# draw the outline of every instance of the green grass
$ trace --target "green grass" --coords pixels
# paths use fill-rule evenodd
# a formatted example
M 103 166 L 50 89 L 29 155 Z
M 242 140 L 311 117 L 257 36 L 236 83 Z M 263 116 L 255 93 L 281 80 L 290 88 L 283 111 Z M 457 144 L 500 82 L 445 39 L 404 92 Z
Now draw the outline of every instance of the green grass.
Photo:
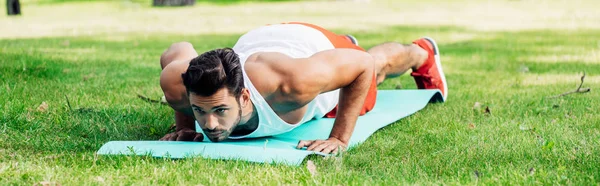
M 247 2 L 260 2 L 271 3 L 276 2 L 293 1 L 295 0 L 196 0 L 196 2 L 201 3 L 223 4 L 231 4 Z M 20 2 L 27 4 L 43 4 L 62 3 L 83 2 L 92 2 L 94 1 L 99 2 L 103 1 L 108 2 L 112 1 L 110 0 L 21 0 Z M 127 2 L 132 2 L 151 5 L 153 1 L 154 0 L 120 0 L 118 1 Z
M 160 70 L 158 59 L 161 52 L 173 42 L 184 40 L 191 41 L 199 52 L 234 44 L 238 35 L 163 35 L 121 34 L 123 42 L 104 39 L 115 35 L 0 40 L 0 183 L 4 185 L 30 185 L 44 181 L 66 185 L 179 185 L 212 184 L 277 185 L 286 184 L 321 185 L 474 184 L 533 184 L 590 185 L 600 183 L 600 100 L 599 85 L 600 61 L 596 61 L 600 47 L 600 30 L 538 30 L 507 32 L 478 31 L 457 27 L 396 26 L 377 30 L 351 33 L 367 48 L 384 41 L 409 42 L 423 34 L 438 39 L 449 86 L 449 99 L 447 103 L 430 105 L 423 110 L 378 131 L 364 143 L 348 151 L 339 158 L 326 159 L 311 157 L 317 166 L 318 174 L 312 177 L 304 164 L 300 167 L 195 158 L 180 160 L 159 159 L 142 156 L 131 157 L 97 156 L 95 152 L 104 143 L 113 140 L 156 140 L 166 133 L 174 121 L 169 107 L 144 102 L 136 97 L 137 92 L 157 99 L 162 93 L 158 84 Z M 587 71 L 585 87 L 591 87 L 592 91 L 585 94 L 575 94 L 555 99 L 547 98 L 576 88 L 582 71 Z M 385 81 L 379 89 L 393 89 L 399 84 L 408 89 L 415 88 L 413 80 L 406 75 Z M 450 42 L 457 34 L 472 35 L 467 39 Z M 553 60 L 542 60 L 550 56 L 582 56 Z M 45 111 L 36 110 L 43 101 L 50 107 Z M 482 108 L 472 108 L 476 102 L 482 103 Z M 482 111 L 489 106 L 490 114 Z

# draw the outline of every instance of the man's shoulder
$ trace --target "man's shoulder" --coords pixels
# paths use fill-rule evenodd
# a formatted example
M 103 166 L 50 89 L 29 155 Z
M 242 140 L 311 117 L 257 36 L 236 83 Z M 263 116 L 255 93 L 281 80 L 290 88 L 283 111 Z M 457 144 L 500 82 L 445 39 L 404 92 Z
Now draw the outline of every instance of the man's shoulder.
M 280 72 L 278 72 L 277 68 L 271 60 L 271 54 L 267 53 L 256 53 L 251 55 L 244 64 L 244 70 L 250 81 L 255 89 L 265 98 L 269 97 L 277 92 L 280 87 L 283 76 Z
M 189 65 L 190 61 L 191 60 L 177 60 L 170 63 L 166 66 L 164 68 L 161 73 L 161 77 L 164 76 L 171 76 L 176 75 L 178 74 L 180 78 L 181 73 L 184 73 L 187 69 Z
M 261 52 L 250 55 L 249 57 L 244 65 L 244 66 L 249 77 L 252 78 L 252 76 L 257 76 L 257 74 L 262 74 L 267 73 L 272 78 L 282 77 L 283 78 L 288 78 L 300 73 L 302 69 L 296 68 L 303 63 L 302 61 L 308 58 L 294 58 L 287 55 L 283 53 L 275 52 Z
M 251 54 L 246 60 L 245 64 L 254 65 L 260 64 L 263 65 L 273 65 L 285 62 L 288 62 L 293 59 L 293 58 L 283 53 L 277 52 L 258 52 Z
M 189 59 L 188 61 L 182 60 L 178 60 L 180 61 L 175 61 L 166 66 L 161 72 L 160 77 L 160 82 L 161 86 L 163 89 L 163 91 L 169 91 L 173 88 L 180 86 L 183 86 L 182 81 L 181 74 L 185 73 L 189 65 Z
M 267 53 L 261 53 L 250 57 L 248 63 L 245 65 L 247 74 L 251 82 L 261 95 L 271 104 L 275 104 L 282 103 L 286 104 L 295 103 L 301 104 L 308 102 L 313 99 L 316 95 L 320 93 L 315 87 L 308 87 L 313 84 L 308 83 L 304 83 L 303 79 L 319 79 L 319 77 L 310 77 L 304 74 L 307 68 L 302 65 L 302 63 L 306 63 L 306 58 L 293 58 L 281 53 L 269 52 Z
M 160 86 L 163 91 L 165 98 L 171 107 L 176 110 L 188 110 L 189 106 L 189 101 L 187 101 L 187 97 L 185 88 L 180 74 L 184 73 L 189 65 L 189 60 L 178 60 L 180 61 L 175 61 L 166 66 L 162 71 L 160 77 Z

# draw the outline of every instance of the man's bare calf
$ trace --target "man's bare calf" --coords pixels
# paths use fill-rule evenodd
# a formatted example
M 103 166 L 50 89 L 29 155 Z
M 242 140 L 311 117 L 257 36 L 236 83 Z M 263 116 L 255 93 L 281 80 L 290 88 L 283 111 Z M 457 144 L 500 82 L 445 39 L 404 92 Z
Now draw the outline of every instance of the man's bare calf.
M 376 71 L 377 75 L 377 83 L 379 84 L 387 78 L 391 78 L 399 76 L 411 69 L 415 71 L 424 63 L 428 56 L 428 52 L 418 46 L 414 44 L 405 45 L 398 43 L 392 42 L 388 42 L 376 46 L 366 51 L 375 58 Z

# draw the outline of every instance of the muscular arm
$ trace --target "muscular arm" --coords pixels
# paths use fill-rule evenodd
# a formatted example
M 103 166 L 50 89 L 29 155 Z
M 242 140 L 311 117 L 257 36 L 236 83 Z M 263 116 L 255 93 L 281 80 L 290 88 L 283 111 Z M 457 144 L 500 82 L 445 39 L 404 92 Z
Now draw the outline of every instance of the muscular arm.
M 338 106 L 338 111 L 333 128 L 330 134 L 330 138 L 335 138 L 347 145 L 352 134 L 357 120 L 367 95 L 374 73 L 373 58 L 368 53 L 356 50 L 346 49 L 338 49 L 321 52 L 309 58 L 309 63 L 322 63 L 320 68 L 313 67 L 310 69 L 316 69 L 315 74 L 321 74 L 321 76 L 311 76 L 314 77 L 323 77 L 322 85 L 324 86 L 321 92 L 326 92 L 340 88 L 340 94 Z M 306 84 L 312 84 L 308 79 Z
M 164 68 L 161 74 L 160 81 L 161 89 L 163 90 L 166 99 L 169 104 L 174 110 L 174 115 L 176 128 L 175 132 L 166 135 L 160 140 L 166 140 L 189 141 L 196 140 L 194 141 L 202 140 L 203 136 L 195 133 L 194 119 L 187 95 L 181 79 L 181 75 L 187 67 L 186 61 L 175 61 Z
M 277 68 L 285 74 L 282 84 L 282 90 L 287 90 L 288 95 L 302 102 L 307 103 L 319 94 L 337 89 L 340 89 L 340 96 L 338 106 L 338 111 L 329 140 L 338 140 L 347 146 L 352 134 L 361 109 L 363 105 L 374 74 L 374 64 L 372 56 L 366 52 L 349 49 L 334 49 L 317 53 L 309 58 L 299 59 L 291 59 L 289 63 L 284 59 L 279 59 L 280 62 Z M 320 151 L 330 147 L 324 145 L 314 144 L 316 141 L 303 141 L 298 146 L 309 146 L 308 150 Z
M 175 117 L 176 131 L 187 130 L 195 130 L 195 126 L 194 123 L 195 119 L 191 116 L 179 111 L 175 111 Z

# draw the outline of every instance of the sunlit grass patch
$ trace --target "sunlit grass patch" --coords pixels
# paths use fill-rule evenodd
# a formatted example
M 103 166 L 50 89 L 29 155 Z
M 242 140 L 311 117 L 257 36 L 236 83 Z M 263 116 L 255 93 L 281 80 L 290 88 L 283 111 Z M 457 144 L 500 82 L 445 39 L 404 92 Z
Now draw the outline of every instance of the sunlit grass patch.
M 576 88 L 581 82 L 582 74 L 531 74 L 526 76 L 522 81 L 524 85 L 544 85 L 569 84 Z M 600 85 L 600 76 L 596 75 L 591 76 L 586 76 L 583 84 L 589 87 L 590 85 L 595 87 Z

